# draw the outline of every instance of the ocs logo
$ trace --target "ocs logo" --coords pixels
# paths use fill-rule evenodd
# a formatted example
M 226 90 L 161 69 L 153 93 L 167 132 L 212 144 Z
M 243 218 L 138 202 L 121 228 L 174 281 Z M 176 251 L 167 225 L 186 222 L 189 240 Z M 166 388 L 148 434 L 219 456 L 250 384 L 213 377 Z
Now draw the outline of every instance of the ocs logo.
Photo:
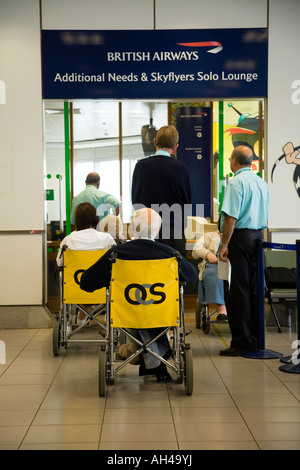
M 133 305 L 136 305 L 143 304 L 141 305 L 159 304 L 164 302 L 166 298 L 166 294 L 159 290 L 155 290 L 158 288 L 162 288 L 165 286 L 163 283 L 145 284 L 132 283 L 127 286 L 124 291 L 125 299 L 126 297 L 127 302 Z M 148 299 L 147 289 L 149 289 L 149 293 L 152 297 Z
M 77 270 L 74 274 L 74 280 L 76 284 L 80 285 L 80 282 L 79 275 L 83 273 L 84 271 L 84 269 L 79 269 L 81 270 Z

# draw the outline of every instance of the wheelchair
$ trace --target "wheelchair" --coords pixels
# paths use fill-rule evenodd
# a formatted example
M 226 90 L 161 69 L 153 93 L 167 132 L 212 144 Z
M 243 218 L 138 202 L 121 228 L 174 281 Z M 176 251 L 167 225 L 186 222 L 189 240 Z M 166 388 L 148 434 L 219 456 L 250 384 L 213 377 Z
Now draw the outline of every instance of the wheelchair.
M 197 329 L 201 328 L 205 334 L 209 334 L 211 324 L 219 324 L 221 323 L 228 324 L 228 320 L 223 318 L 221 319 L 218 318 L 214 319 L 213 318 L 217 311 L 216 309 L 210 312 L 209 305 L 214 305 L 212 299 L 216 300 L 220 294 L 217 293 L 219 283 L 224 281 L 219 281 L 215 284 L 216 280 L 218 277 L 217 269 L 218 270 L 217 264 L 210 264 L 208 263 L 205 268 L 203 275 L 203 279 L 199 281 L 198 290 L 199 288 L 196 307 L 195 316 L 195 325 Z M 203 303 L 199 300 L 204 298 L 211 298 L 211 303 Z M 204 278 L 206 273 L 208 274 L 208 278 Z M 207 268 L 209 271 L 207 272 Z
M 212 317 L 216 314 L 217 310 L 213 310 L 212 312 L 209 312 L 209 305 L 205 304 L 206 305 L 202 304 L 197 298 L 196 310 L 195 315 L 195 320 L 196 328 L 199 329 L 203 328 L 202 329 L 205 334 L 209 334 L 210 330 L 210 325 L 213 324 L 228 324 L 228 320 L 219 320 L 217 319 L 213 320 Z
M 53 352 L 54 356 L 59 356 L 61 350 L 61 346 L 67 348 L 68 344 L 81 342 L 98 343 L 104 342 L 106 326 L 98 317 L 106 313 L 106 289 L 104 288 L 91 293 L 86 292 L 80 289 L 80 277 L 83 271 L 96 262 L 105 252 L 105 250 L 89 251 L 79 251 L 63 249 L 64 265 L 62 268 L 58 268 L 58 277 L 60 300 L 60 310 L 55 315 L 53 329 Z M 79 337 L 73 338 L 76 334 L 91 322 L 101 327 L 99 332 L 101 336 L 100 340 L 94 339 L 84 339 Z M 78 317 L 79 312 L 83 312 L 85 316 L 84 320 L 79 324 Z
M 100 345 L 99 356 L 98 381 L 99 396 L 104 397 L 107 392 L 107 385 L 114 385 L 115 374 L 145 351 L 152 355 L 176 374 L 177 383 L 184 383 L 186 395 L 192 395 L 193 389 L 193 362 L 191 346 L 184 341 L 189 332 L 185 332 L 184 317 L 184 305 L 183 301 L 184 283 L 179 282 L 181 255 L 177 254 L 173 258 L 149 260 L 121 260 L 113 252 L 110 258 L 111 266 L 111 279 L 110 286 L 107 290 L 106 321 L 106 329 L 105 344 Z M 137 350 L 124 360 L 114 361 L 117 356 L 116 350 L 115 329 L 137 345 Z M 164 334 L 168 334 L 172 356 L 166 359 L 151 349 L 151 345 Z M 150 329 L 159 328 L 158 334 L 144 342 L 132 334 L 132 330 Z

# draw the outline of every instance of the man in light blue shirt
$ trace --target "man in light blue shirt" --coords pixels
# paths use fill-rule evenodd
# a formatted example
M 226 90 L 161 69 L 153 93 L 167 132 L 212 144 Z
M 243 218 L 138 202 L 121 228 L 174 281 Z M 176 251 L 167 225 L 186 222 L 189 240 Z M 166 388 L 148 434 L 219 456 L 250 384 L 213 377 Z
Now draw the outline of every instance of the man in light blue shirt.
M 226 214 L 236 219 L 235 226 L 236 229 L 242 229 L 244 228 L 257 230 L 258 229 L 262 230 L 266 228 L 269 215 L 269 192 L 267 184 L 252 171 L 250 167 L 245 167 L 237 170 L 227 186 L 222 208 L 221 221 L 221 230 L 223 230 L 223 222 Z
M 220 355 L 237 356 L 257 348 L 257 323 L 256 272 L 256 239 L 263 239 L 262 230 L 267 227 L 269 212 L 269 192 L 267 184 L 251 170 L 253 154 L 250 148 L 246 146 L 239 146 L 232 152 L 230 166 L 234 176 L 229 182 L 225 192 L 220 221 L 220 228 L 222 235 L 222 244 L 219 255 L 220 260 L 225 262 L 229 259 L 231 266 L 231 279 L 230 286 L 225 281 L 225 301 L 232 338 L 230 347 L 220 351 Z
M 100 177 L 98 173 L 94 172 L 88 174 L 86 178 L 86 188 L 73 198 L 72 205 L 71 220 L 71 224 L 74 225 L 75 221 L 75 212 L 77 207 L 80 203 L 87 202 L 91 203 L 96 209 L 100 220 L 108 214 L 113 213 L 118 216 L 119 210 L 119 200 L 112 195 L 103 191 L 99 190 L 100 184 Z

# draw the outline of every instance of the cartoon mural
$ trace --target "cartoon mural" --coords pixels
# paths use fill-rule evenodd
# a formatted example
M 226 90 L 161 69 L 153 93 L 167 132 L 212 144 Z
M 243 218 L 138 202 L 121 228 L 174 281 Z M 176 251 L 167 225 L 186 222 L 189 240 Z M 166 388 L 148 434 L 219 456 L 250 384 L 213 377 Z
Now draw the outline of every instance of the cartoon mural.
M 297 194 L 300 198 L 300 158 L 297 158 L 300 152 L 300 146 L 295 147 L 290 141 L 284 145 L 283 149 L 282 149 L 284 153 L 277 159 L 273 166 L 271 173 L 271 181 L 273 181 L 274 172 L 280 162 L 284 159 L 287 164 L 294 164 L 296 165 L 293 176 L 293 180 Z
M 258 171 L 259 167 L 258 166 L 259 154 L 258 156 L 259 144 L 259 118 L 258 113 L 254 114 L 250 113 L 243 113 L 237 110 L 230 101 L 227 106 L 235 111 L 239 115 L 238 122 L 236 126 L 232 126 L 224 130 L 224 134 L 227 133 L 231 136 L 232 142 L 233 147 L 235 148 L 240 145 L 245 145 L 252 149 L 253 155 L 252 171 Z

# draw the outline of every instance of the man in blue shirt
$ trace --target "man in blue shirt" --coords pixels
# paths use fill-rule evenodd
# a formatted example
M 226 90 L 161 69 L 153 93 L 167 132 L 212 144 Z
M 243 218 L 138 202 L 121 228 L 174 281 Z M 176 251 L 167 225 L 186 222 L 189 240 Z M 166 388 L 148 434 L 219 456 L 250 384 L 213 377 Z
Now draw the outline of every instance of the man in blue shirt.
M 110 213 L 115 213 L 113 214 L 118 215 L 119 209 L 119 202 L 117 198 L 110 194 L 99 189 L 100 185 L 100 177 L 98 173 L 92 172 L 87 175 L 85 183 L 86 183 L 86 188 L 73 198 L 72 204 L 71 221 L 72 226 L 75 222 L 75 215 L 76 209 L 79 204 L 84 202 L 88 202 L 92 204 L 96 209 L 100 220 Z
M 231 266 L 231 278 L 230 285 L 225 281 L 225 301 L 232 338 L 230 347 L 220 351 L 220 355 L 237 356 L 257 348 L 257 323 L 256 270 L 256 240 L 263 238 L 262 230 L 266 229 L 269 213 L 269 192 L 267 184 L 251 170 L 253 154 L 250 148 L 246 146 L 239 146 L 232 151 L 230 166 L 234 176 L 229 182 L 226 190 L 222 207 L 220 226 L 222 234 L 222 244 L 219 255 L 220 260 L 225 262 L 229 259 Z

